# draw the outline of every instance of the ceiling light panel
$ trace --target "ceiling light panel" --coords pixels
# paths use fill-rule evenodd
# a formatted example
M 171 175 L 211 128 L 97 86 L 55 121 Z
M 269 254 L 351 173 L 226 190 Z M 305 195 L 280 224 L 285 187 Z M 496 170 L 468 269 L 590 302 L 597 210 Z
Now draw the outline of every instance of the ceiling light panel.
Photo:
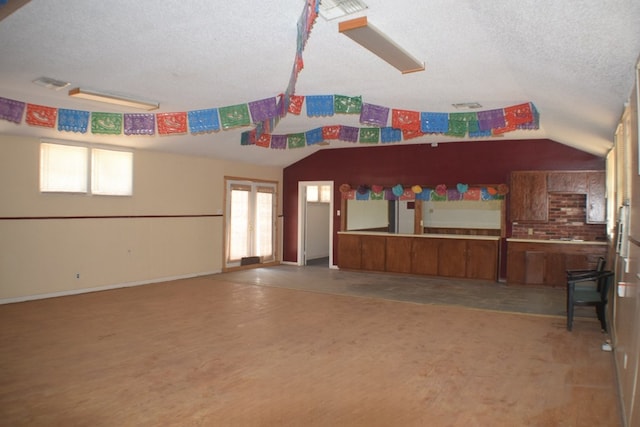
M 159 103 L 116 94 L 92 90 L 78 88 L 69 90 L 69 96 L 88 100 L 101 102 L 121 106 L 135 108 L 149 111 L 154 110 L 159 108 Z
M 405 74 L 425 70 L 424 62 L 418 60 L 397 44 L 388 37 L 381 31 L 374 26 L 368 23 L 366 16 L 345 21 L 339 22 L 339 32 L 347 36 Z

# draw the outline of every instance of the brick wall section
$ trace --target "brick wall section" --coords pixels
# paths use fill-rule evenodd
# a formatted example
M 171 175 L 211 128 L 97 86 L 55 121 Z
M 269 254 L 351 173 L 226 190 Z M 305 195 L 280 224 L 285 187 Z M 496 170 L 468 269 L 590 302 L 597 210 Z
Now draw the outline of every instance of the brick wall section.
M 569 194 L 549 193 L 549 211 L 547 223 L 526 223 L 514 224 L 512 228 L 512 238 L 548 240 L 553 239 L 575 239 L 589 241 L 606 241 L 606 224 L 586 224 L 586 195 L 582 194 Z M 533 229 L 533 234 L 529 234 L 529 229 Z

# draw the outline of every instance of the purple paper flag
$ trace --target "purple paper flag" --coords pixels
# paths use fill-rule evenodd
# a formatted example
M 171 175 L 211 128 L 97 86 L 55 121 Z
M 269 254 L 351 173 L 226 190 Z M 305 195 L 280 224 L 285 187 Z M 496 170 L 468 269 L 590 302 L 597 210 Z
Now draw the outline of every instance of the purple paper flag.
M 495 110 L 482 111 L 478 112 L 477 115 L 479 125 L 479 129 L 482 131 L 490 130 L 491 129 L 502 128 L 506 126 L 503 109 L 493 109 Z
M 274 149 L 285 149 L 287 144 L 287 135 L 272 135 L 271 140 L 271 148 Z
M 126 113 L 124 116 L 124 135 L 153 135 L 155 132 L 155 115 L 151 113 Z
M 278 114 L 277 102 L 275 97 L 269 98 L 248 103 L 253 123 L 262 122 L 277 116 Z
M 364 124 L 372 125 L 376 125 L 380 127 L 385 127 L 387 124 L 389 113 L 389 108 L 375 105 L 371 104 L 363 103 L 360 116 L 360 122 Z
M 26 104 L 22 102 L 0 97 L 0 118 L 11 122 L 20 123 L 25 109 Z
M 355 127 L 347 126 L 342 126 L 340 130 L 340 132 L 339 139 L 343 141 L 350 142 L 357 142 L 358 140 L 359 132 L 359 128 Z

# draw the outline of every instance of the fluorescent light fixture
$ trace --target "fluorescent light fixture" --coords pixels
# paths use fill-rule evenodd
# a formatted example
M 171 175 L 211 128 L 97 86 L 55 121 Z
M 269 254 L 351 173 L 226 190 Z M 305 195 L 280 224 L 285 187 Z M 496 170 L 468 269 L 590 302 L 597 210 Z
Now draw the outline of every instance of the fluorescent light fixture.
M 319 15 L 326 20 L 331 20 L 359 12 L 368 8 L 361 0 L 321 0 L 319 7 Z
M 416 59 L 375 27 L 367 22 L 367 16 L 344 21 L 339 23 L 339 31 L 372 52 L 391 65 L 400 70 L 403 74 L 421 71 L 425 69 L 424 63 Z
M 127 107 L 135 108 L 149 111 L 154 110 L 159 108 L 159 103 L 133 98 L 126 96 L 92 90 L 77 88 L 69 90 L 69 96 L 94 101 L 102 102 Z

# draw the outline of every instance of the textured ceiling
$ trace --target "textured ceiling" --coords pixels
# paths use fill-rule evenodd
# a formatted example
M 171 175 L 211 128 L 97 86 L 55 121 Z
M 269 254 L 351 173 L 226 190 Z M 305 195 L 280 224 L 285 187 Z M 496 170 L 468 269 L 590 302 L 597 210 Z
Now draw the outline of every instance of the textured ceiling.
M 601 156 L 609 150 L 618 121 L 634 83 L 636 62 L 640 53 L 640 2 L 629 0 L 540 1 L 534 0 L 455 1 L 451 0 L 364 0 L 370 8 L 354 17 L 363 16 L 426 65 L 426 71 L 404 75 L 337 31 L 339 20 L 317 19 L 303 54 L 304 66 L 297 79 L 296 94 L 361 96 L 364 102 L 395 108 L 420 111 L 455 112 L 452 103 L 480 102 L 483 111 L 532 101 L 540 113 L 540 130 L 508 132 L 504 139 L 547 138 Z M 297 22 L 305 4 L 303 0 L 244 1 L 194 0 L 111 0 L 32 0 L 0 22 L 0 97 L 59 108 L 128 113 L 138 111 L 68 98 L 66 89 L 57 92 L 33 84 L 32 80 L 44 76 L 71 82 L 71 87 L 86 87 L 134 95 L 161 102 L 159 112 L 180 112 L 240 104 L 275 96 L 287 89 L 296 51 Z M 0 120 L 0 133 L 127 146 L 236 160 L 283 167 L 319 150 L 355 145 L 331 140 L 330 145 L 281 150 L 239 145 L 243 128 L 201 135 L 159 136 L 103 136 L 63 132 Z M 288 114 L 273 132 L 281 134 L 307 131 L 328 124 L 359 125 L 356 114 L 309 119 L 304 112 L 299 116 Z M 405 141 L 409 143 L 456 142 L 455 138 L 438 134 Z

